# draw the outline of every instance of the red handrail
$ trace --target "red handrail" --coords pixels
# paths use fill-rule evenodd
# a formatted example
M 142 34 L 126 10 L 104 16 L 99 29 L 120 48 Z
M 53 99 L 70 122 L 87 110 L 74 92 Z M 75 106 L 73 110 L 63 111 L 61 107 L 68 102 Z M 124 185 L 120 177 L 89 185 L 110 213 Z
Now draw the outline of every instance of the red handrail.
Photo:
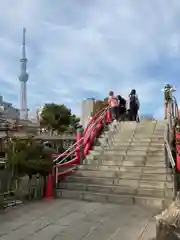
M 88 129 L 93 122 L 105 111 L 106 108 L 107 110 L 107 107 L 100 110 L 100 111 L 94 114 L 94 116 L 92 116 L 92 117 L 89 121 L 85 129 L 84 130 L 84 135 L 88 130 Z
M 103 114 L 104 116 L 104 113 L 107 114 L 108 108 L 103 108 L 105 109 L 101 109 L 97 114 L 96 113 L 94 117 L 93 115 L 93 118 L 89 120 L 89 122 L 83 133 L 84 137 L 90 130 L 92 125 L 95 124 L 96 124 L 96 123 L 98 119 L 98 117 L 102 117 Z M 59 161 L 57 160 L 65 156 L 70 156 L 72 152 L 72 150 L 68 155 L 67 153 L 77 145 L 81 140 L 81 138 L 79 141 L 74 144 L 68 149 L 63 153 L 59 154 L 55 160 L 54 158 L 54 163 Z M 101 112 L 101 115 L 100 114 Z
M 80 164 L 80 160 L 78 154 L 74 154 L 80 149 L 80 144 L 83 144 L 83 157 L 84 159 L 89 152 L 89 151 L 92 147 L 94 143 L 94 140 L 100 135 L 104 125 L 108 123 L 108 108 L 105 108 L 101 110 L 90 119 L 88 124 L 87 126 L 83 132 L 83 137 L 79 139 L 76 143 L 63 153 L 58 156 L 58 158 L 56 158 L 54 162 L 56 162 L 56 170 L 57 168 L 56 175 L 56 179 L 57 179 L 61 176 L 65 176 L 69 173 L 73 171 L 74 171 L 74 165 Z M 67 162 L 62 163 L 58 163 L 58 159 L 63 157 L 64 155 L 65 157 L 64 159 L 72 155 L 72 154 L 76 156 L 75 157 Z M 68 166 L 68 170 L 58 172 L 58 168 L 67 168 Z M 73 166 L 72 167 L 72 168 L 69 167 Z

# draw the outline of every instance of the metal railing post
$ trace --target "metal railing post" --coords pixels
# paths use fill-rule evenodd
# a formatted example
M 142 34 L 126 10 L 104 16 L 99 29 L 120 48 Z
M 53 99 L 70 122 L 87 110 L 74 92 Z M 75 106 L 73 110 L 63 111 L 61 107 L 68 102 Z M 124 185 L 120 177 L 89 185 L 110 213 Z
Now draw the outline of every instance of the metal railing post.
M 177 136 L 174 136 L 175 132 L 175 121 L 178 117 L 178 108 L 176 98 L 173 96 L 172 95 L 173 90 L 171 88 L 170 93 L 170 98 L 168 102 L 168 120 L 166 125 L 164 138 L 165 142 L 165 162 L 167 170 L 169 168 L 173 169 L 172 170 L 173 184 L 173 192 L 174 198 L 176 197 L 179 187 L 179 174 L 176 170 L 177 168 L 174 157 L 173 158 L 172 149 L 173 151 L 172 147 L 174 147 L 172 143 L 173 143 L 174 139 L 173 138 Z
M 79 159 L 79 164 L 83 164 L 84 154 L 84 147 L 82 146 L 84 146 L 83 142 L 84 144 L 83 134 L 83 130 L 82 126 L 79 126 L 77 130 L 77 139 L 79 142 L 78 146 L 77 147 L 77 155 Z

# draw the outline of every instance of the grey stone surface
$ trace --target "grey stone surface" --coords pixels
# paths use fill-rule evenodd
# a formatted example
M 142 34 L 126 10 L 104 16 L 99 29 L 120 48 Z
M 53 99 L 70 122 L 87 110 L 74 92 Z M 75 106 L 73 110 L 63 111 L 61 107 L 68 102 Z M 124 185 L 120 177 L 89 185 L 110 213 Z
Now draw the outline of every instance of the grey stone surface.
M 156 121 L 136 124 L 136 127 L 130 123 L 119 123 L 116 134 L 114 136 L 115 146 L 112 141 L 109 146 L 103 150 L 99 146 L 94 148 L 89 157 L 85 160 L 84 164 L 78 167 L 76 172 L 70 176 L 66 178 L 64 182 L 61 182 L 57 191 L 57 196 L 64 198 L 71 198 L 92 201 L 96 201 L 112 203 L 137 204 L 147 205 L 147 207 L 154 205 L 156 207 L 164 208 L 166 205 L 166 201 L 172 199 L 173 195 L 173 190 L 172 177 L 165 167 L 164 144 L 164 125 L 160 124 Z M 124 130 L 118 131 L 119 128 Z
M 152 217 L 153 213 L 137 206 L 130 207 L 128 206 L 105 204 L 90 202 L 92 203 L 70 200 L 53 200 L 49 201 L 45 201 L 33 203 L 15 208 L 10 209 L 0 215 L 0 240 L 60 240 L 105 240 L 117 240 L 121 239 L 126 240 L 135 240 L 139 239 L 140 235 L 144 236 L 148 239 L 155 236 L 155 221 Z

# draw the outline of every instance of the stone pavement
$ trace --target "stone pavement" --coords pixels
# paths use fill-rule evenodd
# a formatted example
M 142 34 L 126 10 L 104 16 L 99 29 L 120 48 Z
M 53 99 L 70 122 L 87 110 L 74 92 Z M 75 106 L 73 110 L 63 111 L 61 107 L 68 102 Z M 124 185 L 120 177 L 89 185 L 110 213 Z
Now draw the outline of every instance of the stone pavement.
M 136 240 L 140 239 L 143 240 L 148 240 L 155 236 L 155 224 L 150 212 L 137 206 L 126 206 L 106 204 L 76 201 L 72 200 L 58 199 L 56 200 L 44 201 L 18 206 L 19 207 L 9 209 L 3 213 L 0 213 L 0 240 L 77 240 Z M 147 225 L 148 223 L 148 228 L 144 235 L 139 238 L 139 237 Z

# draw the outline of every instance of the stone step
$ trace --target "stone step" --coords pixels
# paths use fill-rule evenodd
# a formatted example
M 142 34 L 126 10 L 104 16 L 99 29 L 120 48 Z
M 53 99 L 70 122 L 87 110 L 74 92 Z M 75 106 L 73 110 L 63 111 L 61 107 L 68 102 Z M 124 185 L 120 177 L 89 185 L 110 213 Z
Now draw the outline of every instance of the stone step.
M 161 174 L 165 174 L 163 173 L 169 174 L 169 172 L 167 172 L 167 170 L 165 166 L 164 167 L 160 167 L 152 166 L 154 167 L 145 166 L 143 169 L 143 173 L 152 173 Z
M 89 177 L 104 177 L 109 178 L 107 177 L 114 178 L 120 177 L 119 176 L 119 171 L 107 170 L 101 171 L 97 169 L 96 171 L 94 170 L 88 170 L 85 169 L 81 170 L 77 170 L 75 173 L 76 176 Z
M 139 167 L 137 166 L 141 167 L 143 166 L 150 167 L 164 167 L 165 165 L 165 163 L 163 162 L 146 162 L 141 160 L 137 161 L 132 161 L 129 160 L 125 161 L 121 164 L 124 166 L 132 166 L 136 167 L 134 166 Z
M 76 176 L 91 177 L 106 177 L 122 179 L 127 179 L 140 180 L 159 181 L 171 181 L 172 179 L 170 175 L 165 173 L 158 174 L 154 173 L 135 172 L 122 172 L 121 173 L 120 168 L 115 170 L 104 170 L 97 168 L 92 169 L 84 167 L 83 169 L 78 169 L 75 174 Z
M 137 142 L 137 143 L 132 142 L 128 144 L 127 144 L 123 142 L 119 143 L 112 143 L 110 147 L 108 148 L 116 149 L 120 148 L 121 149 L 135 149 L 135 151 L 139 149 L 143 151 L 145 150 L 146 151 L 149 149 L 153 150 L 153 149 L 155 150 L 160 149 L 158 150 L 163 151 L 165 144 L 164 146 L 164 142 L 159 144 L 149 143 L 143 143 Z
M 148 164 L 151 163 L 156 165 L 156 163 L 160 163 L 164 164 L 165 162 L 165 157 L 163 156 L 152 156 L 154 157 L 148 156 L 124 156 L 113 156 L 107 155 L 109 156 L 99 156 L 99 158 L 86 159 L 84 162 L 88 164 L 91 164 L 92 161 L 95 161 L 100 163 L 101 165 L 105 163 L 109 161 L 114 162 L 115 165 L 117 165 L 121 164 L 121 161 L 128 162 L 128 161 L 137 163 L 138 162 L 142 162 L 143 164 L 148 163 Z M 110 163 L 106 164 L 109 165 L 109 164 Z M 111 163 L 110 165 L 112 165 Z
M 164 156 L 164 150 L 159 151 L 157 150 L 153 150 L 155 149 L 147 151 L 136 150 L 126 149 L 128 150 L 124 149 L 104 149 L 104 151 L 101 149 L 97 149 L 90 152 L 93 156 L 94 155 L 98 156 L 98 154 L 103 153 L 103 155 L 120 156 L 125 156 L 123 155 L 132 156 L 154 156 L 152 155 L 160 156 Z
M 161 124 L 159 124 L 159 121 L 156 125 L 155 131 L 156 130 L 161 130 L 165 129 L 166 122 L 165 122 Z
M 92 159 L 88 159 L 84 160 L 84 165 L 100 166 L 106 165 L 108 166 L 112 166 L 114 165 L 118 166 L 122 165 L 123 161 L 124 160 L 119 159 L 121 160 L 108 160 L 98 159 L 90 160 Z
M 148 142 L 138 143 L 140 142 L 135 142 L 131 141 L 133 142 L 127 142 L 123 141 L 118 143 L 116 142 L 113 144 L 115 148 L 117 146 L 122 147 L 126 147 L 130 146 L 137 147 L 135 146 L 140 147 L 146 147 L 150 145 Z
M 135 146 L 144 146 L 142 147 L 151 146 L 164 146 L 164 140 L 162 141 L 143 141 L 139 140 L 139 141 L 134 140 L 136 141 L 129 140 L 129 141 L 121 139 L 123 140 L 119 141 L 115 139 L 113 143 L 114 146 L 130 146 L 128 145 Z
M 172 182 L 158 180 L 158 181 L 154 179 L 154 181 L 131 179 L 112 178 L 110 177 L 97 177 L 97 176 L 92 178 L 91 176 L 82 176 L 72 175 L 67 177 L 66 176 L 66 181 L 69 182 L 81 182 L 90 184 L 105 185 L 113 185 L 113 184 L 122 186 L 135 187 L 149 188 L 156 189 L 164 189 L 166 185 L 167 187 L 168 188 L 172 188 Z
M 165 158 L 165 153 L 163 152 L 158 152 L 160 153 L 156 152 L 152 151 L 154 152 L 149 152 L 146 157 L 147 160 L 155 161 L 155 160 L 159 161 L 163 161 Z
M 153 148 L 157 149 L 158 148 L 162 150 L 165 146 L 164 141 L 160 143 L 157 143 L 151 142 L 149 146 L 149 148 Z
M 145 163 L 145 166 L 148 167 L 165 167 L 165 163 L 163 162 L 155 162 L 149 161 Z
M 143 135 L 145 136 L 138 137 L 134 136 L 133 139 L 126 140 L 127 142 L 131 141 L 136 142 L 158 142 L 156 143 L 160 142 L 164 142 L 164 136 L 149 136 Z M 124 137 L 125 136 L 117 136 L 115 141 L 118 142 L 122 141 Z
M 166 174 L 168 173 L 165 167 L 164 168 L 150 167 L 145 167 L 147 166 L 141 167 L 136 167 L 117 165 L 92 165 L 88 164 L 90 165 L 80 165 L 79 164 L 78 169 L 97 170 L 97 169 L 102 171 L 105 170 L 115 171 L 119 170 L 121 172 L 137 173 L 152 174 Z
M 148 152 L 151 151 L 149 152 L 154 151 L 164 152 L 165 146 L 163 145 L 150 145 L 148 149 Z
M 96 166 L 95 164 L 93 165 L 89 164 L 81 165 L 78 166 L 78 169 L 85 170 L 83 169 L 88 170 L 97 170 L 97 169 L 102 171 L 106 170 L 105 171 L 111 170 L 109 171 L 120 171 L 121 166 L 122 162 L 120 165 L 103 165 L 105 164 L 101 165 L 97 164 Z
M 164 162 L 165 161 L 165 157 L 164 153 L 161 153 L 161 155 L 157 155 L 154 153 L 150 153 L 152 154 L 148 154 L 146 157 L 147 162 L 148 161 L 155 162 Z
M 152 159 L 147 159 L 144 163 L 146 166 L 151 165 L 155 167 L 157 167 L 159 165 L 161 167 L 165 167 L 165 160 L 164 159 L 160 160 L 159 161 L 157 157 L 157 161 L 155 161 Z
M 164 134 L 165 128 L 165 126 L 159 126 L 155 128 L 154 133 L 155 134 L 159 135 Z
M 125 179 L 105 177 L 97 177 L 97 176 L 92 178 L 92 177 L 72 175 L 67 177 L 66 176 L 66 181 L 69 182 L 81 182 L 91 184 L 95 184 L 100 185 L 98 184 L 107 185 L 112 185 L 112 184 L 124 186 L 133 187 L 139 187 L 140 183 L 145 185 L 143 187 L 152 188 L 164 189 L 166 182 L 162 181 L 152 181 L 152 183 L 149 183 L 149 181 L 140 181 L 133 179 Z
M 89 151 L 89 155 L 92 155 L 95 156 L 93 157 L 98 156 L 102 153 L 104 153 L 102 148 L 102 150 L 98 149 L 100 150 L 93 150 Z
M 98 160 L 100 161 L 104 160 L 108 160 L 112 159 L 110 160 L 120 161 L 125 159 L 127 157 L 125 156 L 117 156 L 119 155 L 114 156 L 106 155 L 102 154 L 98 156 L 96 155 L 97 156 L 89 155 L 88 155 L 84 161 L 84 162 L 89 161 L 98 161 Z
M 130 138 L 126 138 L 123 136 L 116 136 L 115 141 L 115 142 L 119 143 L 118 142 L 126 141 L 124 142 L 142 142 L 147 143 L 151 142 L 151 138 L 143 138 L 143 137 L 140 139 L 138 139 L 134 138 L 134 136 Z
M 127 172 L 129 173 L 121 173 L 120 176 L 122 179 L 133 179 L 137 180 L 136 179 L 152 181 L 160 181 L 158 180 L 165 181 L 172 181 L 172 179 L 170 175 L 165 174 L 161 174 L 147 173 L 140 173 L 142 174 L 135 173 L 131 173 Z
M 86 160 L 85 163 L 85 165 L 93 165 L 97 166 L 101 165 L 114 166 L 114 165 L 116 166 L 133 167 L 149 167 L 160 168 L 164 168 L 165 166 L 165 165 L 164 161 L 157 161 L 159 162 L 153 161 L 137 160 L 136 161 L 130 160 L 124 160 L 126 161 L 120 160 L 90 160 Z
M 142 137 L 136 138 L 136 136 L 134 137 L 132 142 L 146 143 L 150 142 L 148 143 L 153 143 L 157 144 L 160 143 L 164 143 L 164 137 L 163 137 L 160 139 L 155 137 L 151 138 L 153 137 L 146 139 Z
M 144 128 L 140 128 L 136 129 L 135 134 L 138 135 L 145 136 L 149 136 L 154 135 L 155 131 L 155 130 L 154 126 L 153 128 L 146 129 Z M 162 135 L 162 131 L 159 135 L 157 133 L 157 136 L 161 136 Z
M 171 188 L 164 190 L 166 189 L 162 189 L 140 188 L 132 187 L 113 185 L 100 185 L 81 183 L 67 182 L 63 182 L 59 184 L 58 189 L 78 190 L 83 191 L 87 191 L 100 193 L 117 194 L 125 194 L 129 195 L 130 194 L 142 196 L 164 197 L 170 197 L 172 198 L 173 193 L 173 189 Z
M 132 205 L 136 204 L 142 206 L 144 206 L 150 208 L 162 209 L 171 202 L 171 199 L 160 198 L 148 196 L 149 197 L 142 196 L 119 194 L 98 193 L 95 192 L 81 191 L 74 190 L 58 189 L 56 195 L 57 193 L 57 197 L 71 199 L 75 199 L 88 201 L 92 201 L 106 203 L 114 203 L 128 205 Z
M 138 132 L 140 133 L 136 132 L 135 131 L 134 138 L 135 139 L 141 139 L 145 138 L 152 139 L 153 135 L 153 132 L 148 132 L 150 133 L 146 132 Z
M 131 136 L 133 134 L 134 130 L 135 129 L 128 129 L 122 128 L 118 130 L 114 130 L 114 132 L 111 128 L 108 132 L 104 133 L 107 134 L 107 135 L 111 133 L 115 133 L 113 134 L 120 136 L 118 137 L 123 136 Z
M 146 151 L 136 150 L 137 151 L 133 150 L 135 151 L 129 149 L 127 150 L 123 150 L 119 149 L 118 151 L 118 149 L 114 150 L 113 149 L 110 149 L 106 151 L 105 149 L 104 154 L 111 154 L 122 155 L 126 155 L 141 156 L 146 156 L 147 152 Z
M 92 161 L 96 160 L 103 161 L 114 161 L 116 162 L 124 160 L 127 161 L 141 161 L 139 160 L 146 162 L 146 161 L 157 162 L 165 162 L 165 156 L 163 154 L 160 156 L 145 155 L 141 156 L 128 155 L 129 156 L 125 155 L 111 154 L 106 154 L 102 153 L 101 155 L 97 155 L 93 156 L 94 155 L 88 155 L 85 160 L 84 162 L 89 161 L 89 164 Z
M 134 145 L 130 145 L 132 144 L 127 145 L 123 145 L 119 144 L 120 145 L 112 146 L 111 149 L 114 150 L 124 150 L 122 149 L 126 150 L 143 151 L 155 151 L 157 150 L 164 151 L 164 144 L 158 145 L 140 145 L 142 144 Z M 93 148 L 96 149 L 96 148 L 97 147 Z
M 119 179 L 141 180 L 154 181 L 172 181 L 172 179 L 170 175 L 165 173 L 158 174 L 154 173 L 134 172 L 122 172 L 119 170 L 106 170 L 96 169 L 96 168 L 92 170 L 92 169 L 85 168 L 83 169 L 79 169 L 75 172 L 75 176 L 86 177 L 92 177 L 92 178 L 96 177 L 100 178 L 99 177 Z
M 160 131 L 156 132 L 154 132 L 152 137 L 155 138 L 159 138 L 161 135 L 161 139 L 165 138 L 164 137 L 165 130 L 161 131 L 160 133 Z
M 139 187 L 142 188 L 150 188 L 154 189 L 152 188 L 159 189 L 166 189 L 173 188 L 173 182 L 171 181 L 156 181 L 152 182 L 154 181 L 141 180 L 140 182 L 139 180 Z
M 165 154 L 164 150 L 164 146 L 162 147 L 150 147 L 152 146 L 146 147 L 135 147 L 131 146 L 125 147 L 114 147 L 107 149 L 109 148 L 104 148 L 104 150 L 101 146 L 97 146 L 93 148 L 94 149 L 90 151 L 89 156 L 94 156 L 103 155 L 110 156 L 108 155 L 121 156 L 127 155 L 140 156 L 147 156 L 145 155 L 151 156 L 155 156 L 153 155 L 160 156 L 164 156 Z
M 113 139 L 114 143 L 128 142 L 132 142 L 133 140 L 133 136 L 115 136 Z
M 154 155 L 159 156 L 164 156 L 164 151 L 149 151 L 145 152 L 147 151 L 133 150 L 128 150 L 127 152 L 127 156 L 150 156 Z
M 150 152 L 157 151 L 161 152 L 160 151 L 164 152 L 164 145 L 160 146 L 139 146 L 141 145 L 137 146 L 131 145 L 125 146 L 121 146 L 122 145 L 118 146 L 113 146 L 108 150 L 111 151 L 135 151 Z M 99 150 L 103 148 L 101 148 L 96 146 L 92 149 L 95 150 Z

